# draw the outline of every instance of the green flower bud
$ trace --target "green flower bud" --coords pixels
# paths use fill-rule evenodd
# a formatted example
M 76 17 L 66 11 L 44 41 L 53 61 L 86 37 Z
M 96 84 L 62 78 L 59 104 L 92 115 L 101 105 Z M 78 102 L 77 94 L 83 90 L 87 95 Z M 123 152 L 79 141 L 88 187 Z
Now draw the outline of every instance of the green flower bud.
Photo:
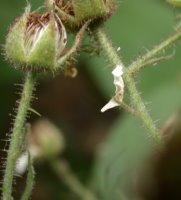
M 31 69 L 37 71 L 45 70 L 49 70 L 53 71 L 57 61 L 61 56 L 66 44 L 67 40 L 67 36 L 65 28 L 60 19 L 57 15 L 53 13 L 51 14 L 47 12 L 41 15 L 37 13 L 33 12 L 30 13 L 30 7 L 28 7 L 23 15 L 18 19 L 16 21 L 9 31 L 6 41 L 5 48 L 6 57 L 14 63 L 16 68 Z
M 53 123 L 46 119 L 42 119 L 38 121 L 32 126 L 32 127 L 28 135 L 27 149 L 20 155 L 16 162 L 15 172 L 20 175 L 22 175 L 26 170 L 28 166 L 28 154 L 30 154 L 32 160 L 35 161 L 43 161 L 49 159 L 55 158 L 57 156 L 62 154 L 65 148 L 65 141 L 62 133 Z
M 78 24 L 88 19 L 105 18 L 112 13 L 113 7 L 114 9 L 115 4 L 114 0 L 106 0 L 108 1 L 102 0 L 74 0 L 72 1 L 75 15 L 76 20 Z
M 55 9 L 64 22 L 71 26 L 72 27 L 78 27 L 85 21 L 90 19 L 99 20 L 103 20 L 110 16 L 113 12 L 115 8 L 115 0 L 47 0 L 47 5 L 51 7 L 55 5 Z
M 168 2 L 175 6 L 181 7 L 181 0 L 167 0 Z

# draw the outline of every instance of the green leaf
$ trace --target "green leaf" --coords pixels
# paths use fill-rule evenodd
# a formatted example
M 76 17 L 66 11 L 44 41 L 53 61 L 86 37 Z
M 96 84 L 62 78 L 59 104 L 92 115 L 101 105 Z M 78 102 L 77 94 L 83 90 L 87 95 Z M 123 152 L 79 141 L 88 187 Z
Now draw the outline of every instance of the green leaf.
M 107 140 L 102 147 L 99 152 L 94 170 L 94 182 L 98 191 L 98 194 L 105 200 L 113 199 L 116 200 L 125 199 L 122 197 L 126 197 L 129 199 L 136 198 L 135 187 L 135 182 L 137 186 L 140 182 L 136 182 L 138 175 L 141 175 L 141 169 L 145 164 L 146 160 L 153 151 L 153 144 L 151 138 L 147 138 L 145 130 L 137 119 L 129 115 L 125 115 L 124 117 L 120 117 L 115 124 Z M 161 126 L 165 120 L 181 106 L 181 92 L 180 94 L 181 83 L 176 82 L 172 81 L 158 88 L 148 97 L 145 98 L 150 101 L 149 108 L 154 119 L 159 121 L 158 125 Z

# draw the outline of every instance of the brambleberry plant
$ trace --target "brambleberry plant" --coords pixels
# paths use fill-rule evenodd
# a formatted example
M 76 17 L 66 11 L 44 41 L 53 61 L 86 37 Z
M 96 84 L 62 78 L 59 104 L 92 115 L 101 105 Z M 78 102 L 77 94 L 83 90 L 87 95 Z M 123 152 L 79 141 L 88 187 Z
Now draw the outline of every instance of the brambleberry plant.
M 109 64 L 112 68 L 112 74 L 114 79 L 115 93 L 105 106 L 101 110 L 102 113 L 109 109 L 119 106 L 126 110 L 139 119 L 147 130 L 148 136 L 155 144 L 153 148 L 158 148 L 164 145 L 164 139 L 157 128 L 144 103 L 136 86 L 135 77 L 144 66 L 157 63 L 165 58 L 161 54 L 163 50 L 175 44 L 181 37 L 181 28 L 178 26 L 176 30 L 165 40 L 151 49 L 144 55 L 140 56 L 128 66 L 125 66 L 116 50 L 112 45 L 110 38 L 104 33 L 104 26 L 106 22 L 116 11 L 117 4 L 116 0 L 46 0 L 45 7 L 43 12 L 31 10 L 31 6 L 28 4 L 22 16 L 16 19 L 12 25 L 7 36 L 4 50 L 6 58 L 15 68 L 24 72 L 25 76 L 25 81 L 23 87 L 21 98 L 18 104 L 17 113 L 11 136 L 2 188 L 2 196 L 3 200 L 12 200 L 13 180 L 17 161 L 22 153 L 24 144 L 26 140 L 27 131 L 26 126 L 26 118 L 28 111 L 32 109 L 31 106 L 32 95 L 39 77 L 42 73 L 51 73 L 55 75 L 60 72 L 65 72 L 79 52 L 81 54 L 81 45 L 84 38 L 87 35 L 92 38 L 103 56 L 107 58 Z M 33 156 L 29 150 L 27 154 L 28 167 L 27 185 L 21 199 L 29 199 L 32 191 L 34 179 Z M 85 188 L 81 184 L 73 175 L 70 182 L 70 175 L 66 175 L 69 187 L 83 199 L 85 193 L 89 193 L 89 199 L 96 199 L 96 197 Z M 67 52 L 66 47 L 69 33 L 75 34 L 75 40 L 71 48 Z M 175 6 L 181 6 L 181 1 L 177 0 L 167 0 Z M 125 92 L 129 97 L 129 103 L 124 101 Z M 67 168 L 62 166 L 64 173 L 68 174 Z M 55 163 L 54 168 L 60 163 Z M 76 184 L 72 185 L 73 181 Z

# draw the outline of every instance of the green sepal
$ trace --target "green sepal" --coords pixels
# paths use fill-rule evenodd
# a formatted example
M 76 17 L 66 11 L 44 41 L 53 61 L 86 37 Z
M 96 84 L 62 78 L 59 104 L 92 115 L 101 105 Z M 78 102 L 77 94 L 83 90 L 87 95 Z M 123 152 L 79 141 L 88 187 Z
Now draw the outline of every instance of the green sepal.
M 32 69 L 38 70 L 39 67 L 45 69 L 49 69 L 53 71 L 53 68 L 55 64 L 56 60 L 56 53 L 55 42 L 54 24 L 53 19 L 52 19 L 45 31 L 43 33 L 40 40 L 37 42 L 36 46 L 33 51 L 29 54 L 28 60 L 28 64 L 32 66 Z
M 96 23 L 98 22 L 104 21 L 113 14 L 116 6 L 116 0 L 66 0 L 68 6 L 69 4 L 70 8 L 70 12 L 69 9 L 65 10 L 63 6 L 62 7 L 54 1 L 52 0 L 47 0 L 47 7 L 52 8 L 54 4 L 53 3 L 55 2 L 55 9 L 60 18 L 64 20 L 65 26 L 71 30 L 72 31 L 78 30 L 85 21 L 92 20 L 92 23 L 98 24 Z
M 78 24 L 88 19 L 100 18 L 106 16 L 109 11 L 105 4 L 103 0 L 74 0 L 72 1 L 75 15 L 76 21 Z
M 26 63 L 26 56 L 24 46 L 24 35 L 26 23 L 27 12 L 25 12 L 25 14 L 15 22 L 15 23 L 10 29 L 8 34 L 6 38 L 5 49 L 6 58 L 12 62 L 18 65 L 25 65 Z

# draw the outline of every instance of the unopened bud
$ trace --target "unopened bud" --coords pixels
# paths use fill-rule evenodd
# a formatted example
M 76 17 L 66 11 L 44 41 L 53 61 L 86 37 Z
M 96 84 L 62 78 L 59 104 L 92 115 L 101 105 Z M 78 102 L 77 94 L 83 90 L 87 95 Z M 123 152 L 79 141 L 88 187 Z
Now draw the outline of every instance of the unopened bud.
M 14 63 L 16 68 L 31 69 L 35 71 L 49 70 L 53 71 L 57 61 L 60 57 L 66 45 L 67 40 L 67 36 L 65 28 L 60 19 L 55 13 L 51 13 L 47 12 L 41 15 L 35 12 L 30 12 L 30 7 L 28 7 L 23 15 L 18 19 L 16 21 L 10 30 L 6 40 L 5 49 L 6 55 L 9 60 Z
M 109 17 L 113 12 L 115 8 L 115 0 L 47 0 L 47 5 L 50 7 L 55 6 L 55 10 L 56 10 L 58 15 L 62 17 L 62 20 L 64 20 L 66 24 L 70 25 L 72 29 L 72 27 L 79 27 L 84 21 L 92 19 L 93 20 L 103 20 Z
M 64 150 L 65 144 L 63 136 L 60 130 L 52 123 L 48 120 L 44 120 L 46 119 L 38 121 L 32 128 L 32 131 L 29 139 L 29 143 L 30 153 L 36 158 L 49 158 L 56 156 L 56 155 L 61 153 Z
M 60 130 L 52 123 L 48 120 L 44 119 L 42 119 L 33 125 L 29 133 L 28 134 L 28 141 L 26 149 L 19 157 L 16 162 L 15 172 L 20 175 L 21 175 L 26 171 L 28 164 L 28 155 L 29 153 L 33 161 L 42 161 L 47 159 L 51 159 L 55 157 L 63 152 L 65 147 L 65 143 L 64 138 Z

